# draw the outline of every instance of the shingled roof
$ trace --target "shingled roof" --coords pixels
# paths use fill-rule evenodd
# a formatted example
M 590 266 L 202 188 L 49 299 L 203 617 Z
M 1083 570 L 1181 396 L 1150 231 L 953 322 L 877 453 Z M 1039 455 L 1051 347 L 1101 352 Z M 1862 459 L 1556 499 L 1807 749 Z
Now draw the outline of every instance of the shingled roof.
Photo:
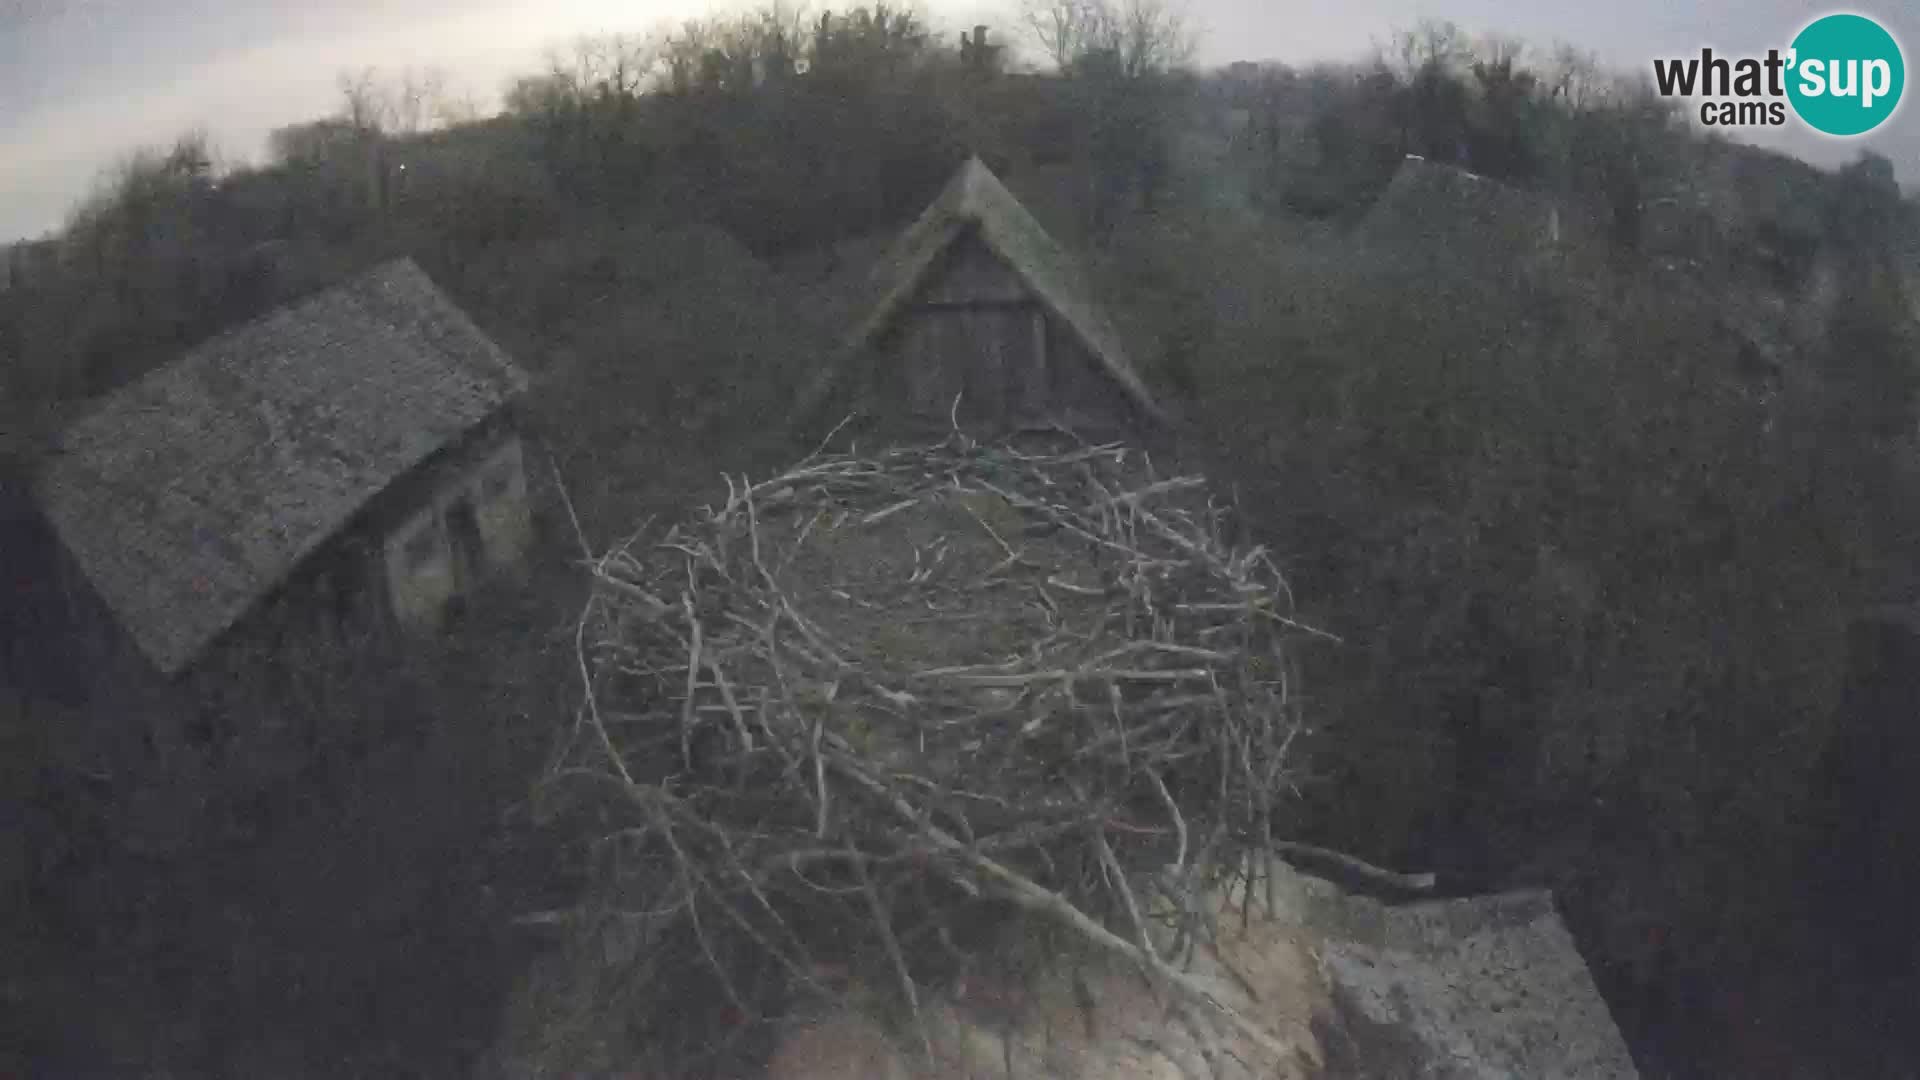
M 203 343 L 168 365 L 115 392 L 64 433 L 62 448 L 40 475 L 40 498 L 48 519 L 108 605 L 156 667 L 169 676 L 191 664 L 214 639 L 347 523 L 374 495 L 491 415 L 526 386 L 524 374 L 409 259 L 390 263 Z
M 1043 227 L 977 156 L 967 161 L 923 214 L 906 230 L 876 272 L 880 299 L 849 339 L 847 353 L 855 356 L 868 350 L 918 294 L 948 248 L 971 232 L 1025 281 L 1037 300 L 1075 335 L 1088 352 L 1144 414 L 1157 420 L 1165 417 L 1130 364 L 1116 331 L 1093 300 L 1078 267 L 1045 231 Z

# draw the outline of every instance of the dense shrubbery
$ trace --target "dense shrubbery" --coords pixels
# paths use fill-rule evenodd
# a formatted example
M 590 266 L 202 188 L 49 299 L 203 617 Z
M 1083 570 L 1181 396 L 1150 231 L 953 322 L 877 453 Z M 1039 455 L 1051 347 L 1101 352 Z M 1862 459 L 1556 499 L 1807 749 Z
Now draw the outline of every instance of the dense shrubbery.
M 1642 263 L 1530 273 L 1418 242 L 1363 251 L 1301 230 L 1185 216 L 1134 229 L 1106 266 L 1123 310 L 1152 313 L 1138 328 L 1181 345 L 1193 429 L 1222 487 L 1233 480 L 1243 505 L 1297 561 L 1290 568 L 1328 623 L 1356 645 L 1329 652 L 1313 683 L 1329 735 L 1318 761 L 1327 774 L 1324 829 L 1377 855 L 1502 879 L 1517 872 L 1568 889 L 1569 902 L 1602 909 L 1610 954 L 1725 979 L 1780 935 L 1811 836 L 1804 832 L 1816 769 L 1842 699 L 1847 626 L 1892 582 L 1883 571 L 1915 534 L 1899 463 L 1912 453 L 1914 327 L 1879 241 L 1827 239 L 1821 260 L 1845 281 L 1827 327 L 1774 347 L 1769 367 L 1728 320 L 1744 301 L 1741 285 Z M 1883 197 L 1882 228 L 1904 211 Z
M 1429 22 L 1396 37 L 1393 49 L 1366 66 L 1322 67 L 1303 72 L 1277 66 L 1232 72 L 1226 92 L 1248 115 L 1247 155 L 1263 179 L 1261 190 L 1277 204 L 1310 216 L 1334 216 L 1360 210 L 1385 186 L 1404 155 L 1414 154 L 1508 182 L 1580 196 L 1601 208 L 1624 247 L 1637 240 L 1642 203 L 1653 197 L 1682 159 L 1676 148 L 1686 140 L 1670 105 L 1637 83 L 1600 73 L 1593 60 L 1567 47 L 1550 56 L 1533 56 L 1515 42 L 1497 38 L 1470 40 L 1451 24 Z

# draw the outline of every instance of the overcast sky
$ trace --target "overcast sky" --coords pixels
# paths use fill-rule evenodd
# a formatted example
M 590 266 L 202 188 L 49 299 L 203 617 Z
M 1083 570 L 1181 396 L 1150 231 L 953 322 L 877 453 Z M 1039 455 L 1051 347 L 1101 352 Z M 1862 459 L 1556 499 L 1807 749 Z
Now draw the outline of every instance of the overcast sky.
M 445 68 L 454 87 L 490 107 L 508 76 L 536 67 L 545 47 L 585 32 L 650 29 L 669 19 L 704 13 L 710 0 L 70 0 L 0 0 L 0 241 L 56 227 L 99 174 L 136 146 L 166 142 L 185 129 L 204 129 L 230 159 L 257 159 L 269 130 L 334 108 L 338 74 L 347 68 Z M 1801 0 L 1366 0 L 1188 0 L 1205 33 L 1202 61 L 1279 59 L 1291 62 L 1359 58 L 1393 29 L 1424 17 L 1449 18 L 1475 33 L 1499 32 L 1544 45 L 1562 39 L 1591 50 L 1612 66 L 1645 72 L 1655 56 L 1685 55 L 1705 45 L 1741 54 L 1784 45 L 1802 24 L 1833 7 Z M 1829 140 L 1798 129 L 1773 133 L 1774 142 L 1824 166 L 1851 159 L 1864 145 L 1894 158 L 1904 184 L 1920 182 L 1920 110 L 1910 99 L 1892 121 L 1862 140 Z M 1011 31 L 1013 0 L 922 0 L 936 26 L 951 32 L 980 20 Z M 1857 10 L 1879 19 L 1903 41 L 1910 67 L 1920 62 L 1920 17 L 1909 0 L 1877 0 Z

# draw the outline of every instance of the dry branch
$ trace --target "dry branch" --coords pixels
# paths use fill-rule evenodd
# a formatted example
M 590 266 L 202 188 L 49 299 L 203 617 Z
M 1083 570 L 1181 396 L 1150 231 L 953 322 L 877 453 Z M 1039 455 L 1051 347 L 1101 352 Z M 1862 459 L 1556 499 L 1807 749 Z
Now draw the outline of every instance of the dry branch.
M 780 476 L 757 483 L 729 477 L 727 501 L 643 545 L 634 541 L 592 562 L 597 582 L 577 634 L 587 697 L 550 779 L 599 843 L 594 911 L 624 913 L 648 948 L 620 960 L 647 1007 L 670 1011 L 698 975 L 750 1020 L 796 990 L 825 993 L 813 957 L 848 963 L 872 986 L 898 985 L 912 1011 L 978 940 L 953 946 L 990 900 L 1013 905 L 1134 963 L 1187 1009 L 1200 1008 L 1276 1054 L 1279 1042 L 1177 969 L 1182 943 L 1215 938 L 1202 913 L 1268 856 L 1298 720 L 1289 687 L 1288 640 L 1314 631 L 1293 619 L 1287 586 L 1263 549 L 1230 549 L 1198 478 L 1157 476 L 1138 453 L 1113 444 L 1064 450 L 980 445 L 958 434 L 942 443 L 862 457 L 816 452 Z M 945 951 L 923 956 L 905 947 L 932 934 Z

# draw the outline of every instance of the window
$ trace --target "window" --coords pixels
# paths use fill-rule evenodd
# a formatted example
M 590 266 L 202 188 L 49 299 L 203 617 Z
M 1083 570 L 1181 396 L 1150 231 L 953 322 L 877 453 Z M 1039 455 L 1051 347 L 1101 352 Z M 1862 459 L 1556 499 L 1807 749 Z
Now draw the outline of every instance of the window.
M 359 583 L 355 575 L 343 567 L 336 569 L 323 580 L 322 588 L 332 629 L 337 633 L 344 633 L 353 627 L 358 612 L 359 596 Z
M 414 532 L 404 543 L 403 554 L 406 568 L 410 571 L 418 571 L 437 561 L 440 553 L 440 546 L 436 519 L 429 519 Z
M 507 497 L 514 485 L 514 476 L 517 469 L 517 463 L 512 457 L 492 463 L 486 470 L 482 479 L 481 488 L 483 497 L 488 500 L 497 500 Z

